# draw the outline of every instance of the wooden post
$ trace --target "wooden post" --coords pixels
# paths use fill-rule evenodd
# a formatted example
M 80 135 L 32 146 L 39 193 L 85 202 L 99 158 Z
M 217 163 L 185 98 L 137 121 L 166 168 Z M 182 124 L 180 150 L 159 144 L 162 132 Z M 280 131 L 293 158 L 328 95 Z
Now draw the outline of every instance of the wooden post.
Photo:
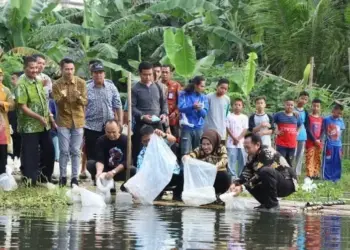
M 349 72 L 348 71 L 349 75 L 349 81 L 350 79 L 350 46 L 348 49 L 348 70 Z
M 310 62 L 310 67 L 311 65 L 310 69 L 309 84 L 310 88 L 311 88 L 313 84 L 313 80 L 314 64 L 314 57 L 311 57 Z
M 128 110 L 127 108 L 128 114 L 128 120 L 127 127 L 128 125 L 127 144 L 127 163 L 126 182 L 130 177 L 130 171 L 132 160 L 132 146 L 131 137 L 132 117 L 132 112 L 131 93 L 131 74 L 129 71 L 128 75 L 127 88 L 127 98 Z

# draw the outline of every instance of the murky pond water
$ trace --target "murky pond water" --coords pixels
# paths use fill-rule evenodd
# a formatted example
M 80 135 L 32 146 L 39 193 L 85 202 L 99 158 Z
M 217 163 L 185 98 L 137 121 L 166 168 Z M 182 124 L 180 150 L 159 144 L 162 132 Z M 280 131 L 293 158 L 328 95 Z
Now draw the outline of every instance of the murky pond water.
M 12 210 L 0 211 L 0 249 L 147 249 L 151 250 L 164 249 L 328 249 L 350 249 L 350 218 L 335 216 L 303 215 L 290 211 L 284 211 L 279 213 L 241 212 L 229 212 L 213 210 L 189 208 L 153 207 L 130 207 L 118 208 L 111 206 L 104 209 L 88 208 L 70 208 L 66 211 L 55 211 L 47 215 L 32 211 L 20 212 Z

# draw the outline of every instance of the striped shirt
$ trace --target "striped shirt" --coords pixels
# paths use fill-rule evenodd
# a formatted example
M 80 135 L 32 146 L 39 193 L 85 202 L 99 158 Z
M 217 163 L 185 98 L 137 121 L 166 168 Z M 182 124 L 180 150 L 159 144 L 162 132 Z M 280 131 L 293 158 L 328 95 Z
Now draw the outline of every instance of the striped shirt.
M 86 123 L 85 128 L 95 131 L 102 131 L 104 126 L 105 122 L 111 119 L 114 119 L 114 111 L 122 107 L 120 95 L 115 85 L 110 81 L 105 80 L 103 87 L 96 87 L 94 82 L 90 82 L 87 86 L 87 90 L 88 102 L 86 108 Z

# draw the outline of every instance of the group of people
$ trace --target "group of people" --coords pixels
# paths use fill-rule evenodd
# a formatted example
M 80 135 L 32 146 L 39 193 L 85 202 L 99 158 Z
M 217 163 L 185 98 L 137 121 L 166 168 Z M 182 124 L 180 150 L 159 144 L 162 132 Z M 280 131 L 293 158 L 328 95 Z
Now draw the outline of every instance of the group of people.
M 8 145 L 12 144 L 13 155 L 21 158 L 21 170 L 23 177 L 34 186 L 37 182 L 50 184 L 55 161 L 59 162 L 60 173 L 59 186 L 67 185 L 67 166 L 70 159 L 72 168 L 71 185 L 77 185 L 82 152 L 89 172 L 94 181 L 104 173 L 106 178 L 113 178 L 120 181 L 125 180 L 126 169 L 129 167 L 131 177 L 142 167 L 143 158 L 152 134 L 162 137 L 177 156 L 180 163 L 187 156 L 211 163 L 217 167 L 217 174 L 214 186 L 217 195 L 230 190 L 238 194 L 246 188 L 265 208 L 273 208 L 278 206 L 277 197 L 287 196 L 297 189 L 297 175 L 301 174 L 304 151 L 306 147 L 306 174 L 310 177 L 336 181 L 340 179 L 341 169 L 341 131 L 345 129 L 342 117 L 343 106 L 336 104 L 331 116 L 321 118 L 321 100 L 315 98 L 312 102 L 312 113 L 308 114 L 305 109 L 309 96 L 307 92 L 301 92 L 297 101 L 289 98 L 284 101 L 285 110 L 272 115 L 265 113 L 266 101 L 265 97 L 255 98 L 256 112 L 249 117 L 243 113 L 244 107 L 244 99 L 237 98 L 231 102 L 227 94 L 230 82 L 226 79 L 219 79 L 216 92 L 205 95 L 206 82 L 203 76 L 195 76 L 185 88 L 172 79 L 173 68 L 169 65 L 152 64 L 142 61 L 139 66 L 140 81 L 132 86 L 131 107 L 124 106 L 124 110 L 132 108 L 132 150 L 133 166 L 127 165 L 127 136 L 122 133 L 123 117 L 123 107 L 118 89 L 112 81 L 105 78 L 104 66 L 100 60 L 94 60 L 89 63 L 92 78 L 87 81 L 75 76 L 75 62 L 66 58 L 60 62 L 61 77 L 54 82 L 43 72 L 45 68 L 45 57 L 41 55 L 33 55 L 24 58 L 24 72 L 12 74 L 13 92 L 3 85 L 3 72 L 0 70 L 0 112 L 1 116 L 0 145 L 0 174 L 5 172 Z M 173 191 L 173 200 L 180 200 L 183 187 L 183 170 L 177 167 L 168 186 L 176 187 Z M 273 147 L 272 137 L 276 133 L 276 151 Z

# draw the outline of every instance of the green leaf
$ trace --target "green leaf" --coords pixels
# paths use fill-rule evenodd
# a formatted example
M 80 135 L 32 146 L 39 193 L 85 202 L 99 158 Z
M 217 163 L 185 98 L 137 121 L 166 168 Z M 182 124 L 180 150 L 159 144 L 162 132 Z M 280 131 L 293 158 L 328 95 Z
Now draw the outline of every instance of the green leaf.
M 204 74 L 207 69 L 208 69 L 214 64 L 215 60 L 215 56 L 211 54 L 199 60 L 196 64 L 195 74 Z
M 19 7 L 21 19 L 22 21 L 24 18 L 28 18 L 29 16 L 30 10 L 31 12 L 32 4 L 33 4 L 32 0 L 22 0 L 20 4 L 20 9 Z
M 171 63 L 170 59 L 166 56 L 164 56 L 160 61 L 161 64 L 164 65 L 172 65 L 173 66 Z
M 304 71 L 302 84 L 305 86 L 308 84 L 310 74 L 311 70 L 311 64 L 307 64 L 307 66 L 306 66 Z
M 105 43 L 99 43 L 89 49 L 89 52 L 96 52 L 97 57 L 103 58 L 116 59 L 118 58 L 118 51 L 116 48 L 109 44 Z
M 174 60 L 172 63 L 175 67 L 177 73 L 182 76 L 186 78 L 189 78 L 193 76 L 196 65 L 196 52 L 191 40 L 190 37 L 185 35 L 183 30 L 182 29 L 178 29 L 175 36 L 175 42 L 182 47 L 180 47 L 180 48 L 175 55 Z
M 206 31 L 210 34 L 210 33 L 215 34 L 220 37 L 225 39 L 225 40 L 233 42 L 238 44 L 242 44 L 246 45 L 247 43 L 241 36 L 237 34 L 222 27 L 217 26 L 215 27 L 209 27 L 207 26 L 203 28 Z
M 130 59 L 126 60 L 128 61 L 128 63 L 133 69 L 138 70 L 138 69 L 140 62 L 135 60 Z
M 247 96 L 250 94 L 250 93 L 255 84 L 256 65 L 255 60 L 258 58 L 256 53 L 254 52 L 252 52 L 248 54 L 248 58 L 247 63 L 244 70 L 244 82 L 242 86 L 241 84 L 241 88 L 246 97 Z
M 172 11 L 177 9 L 181 9 L 187 13 L 197 13 L 203 10 L 210 11 L 218 10 L 219 8 L 214 4 L 209 1 L 201 0 L 167 0 L 150 6 L 145 12 L 151 14 L 161 13 L 166 12 Z
M 172 29 L 169 28 L 165 30 L 163 34 L 164 46 L 168 59 L 172 62 L 175 60 L 175 56 L 177 52 L 179 49 L 180 45 L 177 44 L 175 40 L 175 35 L 172 30 Z

